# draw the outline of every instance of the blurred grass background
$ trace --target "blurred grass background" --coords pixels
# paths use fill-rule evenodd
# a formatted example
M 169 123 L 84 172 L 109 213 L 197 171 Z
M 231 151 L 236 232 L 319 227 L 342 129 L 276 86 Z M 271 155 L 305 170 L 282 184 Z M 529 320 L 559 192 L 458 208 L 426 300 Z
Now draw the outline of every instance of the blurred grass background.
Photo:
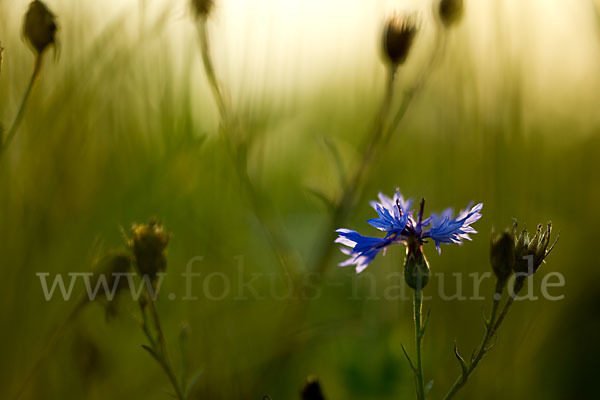
M 97 253 L 123 244 L 119 228 L 157 216 L 173 234 L 169 249 L 169 274 L 163 292 L 186 293 L 181 275 L 192 256 L 205 257 L 196 267 L 201 273 L 224 272 L 236 283 L 240 255 L 248 278 L 252 272 L 272 273 L 279 291 L 286 289 L 278 264 L 249 205 L 218 132 L 217 112 L 201 67 L 196 33 L 185 1 L 74 2 L 57 0 L 46 3 L 59 17 L 60 58 L 48 57 L 17 137 L 0 164 L 0 265 L 2 272 L 0 394 L 10 398 L 73 305 L 58 298 L 45 302 L 36 272 L 63 273 L 88 270 Z M 562 239 L 535 281 L 537 293 L 544 274 L 557 270 L 565 275 L 566 287 L 551 291 L 566 295 L 563 301 L 524 302 L 514 307 L 490 352 L 458 399 L 524 399 L 594 398 L 599 393 L 593 382 L 598 372 L 600 273 L 593 251 L 600 214 L 599 155 L 600 24 L 593 1 L 466 1 L 466 14 L 460 25 L 449 33 L 447 55 L 419 94 L 366 186 L 364 199 L 348 225 L 370 235 L 364 220 L 373 216 L 367 200 L 398 185 L 406 195 L 427 197 L 429 210 L 438 211 L 450 204 L 459 209 L 472 199 L 485 204 L 475 240 L 461 247 L 444 248 L 442 257 L 427 247 L 433 272 L 488 272 L 489 231 L 511 225 L 513 216 L 531 228 L 551 218 Z M 336 144 L 346 168 L 356 164 L 362 140 L 379 105 L 385 74 L 377 52 L 382 19 L 392 6 L 419 9 L 423 24 L 410 60 L 400 76 L 399 91 L 419 73 L 433 41 L 428 2 L 379 1 L 321 2 L 219 1 L 209 24 L 217 70 L 245 134 L 254 138 L 248 162 L 251 180 L 265 191 L 303 260 L 308 264 L 328 211 L 310 190 L 336 195 L 341 187 L 325 141 Z M 260 373 L 274 358 L 286 303 L 279 300 L 234 300 L 235 293 L 220 301 L 159 301 L 159 307 L 172 350 L 183 320 L 191 325 L 190 367 L 202 370 L 194 399 L 259 399 L 266 393 L 277 399 L 293 399 L 307 374 L 319 375 L 329 399 L 412 398 L 413 378 L 399 346 L 403 342 L 412 350 L 411 303 L 370 298 L 369 278 L 377 282 L 378 296 L 384 292 L 386 275 L 401 268 L 404 252 L 399 246 L 374 262 L 365 278 L 331 264 L 322 291 L 295 333 L 307 340 L 275 374 Z M 167 398 L 168 381 L 139 345 L 145 340 L 137 324 L 135 303 L 121 298 L 118 317 L 106 323 L 103 308 L 93 304 L 72 324 L 27 393 L 28 398 Z M 452 354 L 454 339 L 466 355 L 477 345 L 482 334 L 481 301 L 442 301 L 429 287 L 431 320 L 424 344 L 425 379 L 435 379 L 430 398 L 442 397 L 460 369 Z M 6 128 L 13 119 L 33 64 L 33 56 L 19 36 L 27 1 L 0 1 L 0 39 L 6 50 L 0 80 L 0 120 Z M 349 300 L 356 279 L 361 300 Z M 269 286 L 262 280 L 256 287 L 268 296 Z M 451 293 L 454 279 L 446 276 L 446 292 Z M 471 281 L 462 288 L 465 295 L 473 293 Z M 492 291 L 488 281 L 481 293 Z

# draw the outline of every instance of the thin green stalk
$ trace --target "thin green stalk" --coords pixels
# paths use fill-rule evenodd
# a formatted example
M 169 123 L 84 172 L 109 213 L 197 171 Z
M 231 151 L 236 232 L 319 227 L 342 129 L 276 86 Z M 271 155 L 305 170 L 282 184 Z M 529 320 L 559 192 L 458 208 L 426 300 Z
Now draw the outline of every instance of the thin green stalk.
M 436 32 L 436 38 L 433 51 L 427 63 L 418 76 L 412 86 L 409 87 L 402 98 L 402 102 L 398 108 L 384 135 L 383 141 L 384 145 L 388 143 L 391 138 L 400 124 L 413 101 L 417 93 L 421 91 L 431 74 L 444 55 L 446 47 L 446 32 L 441 29 L 443 28 L 438 28 Z
M 24 112 L 29 98 L 35 83 L 41 72 L 43 55 L 38 53 L 35 59 L 34 69 L 29 83 L 22 100 L 16 116 L 14 121 L 8 133 L 5 141 L 0 144 L 0 156 L 4 153 L 12 141 L 18 129 L 24 115 Z
M 415 371 L 417 386 L 416 388 L 418 400 L 425 400 L 425 392 L 423 375 L 422 370 L 422 366 L 421 347 L 424 330 L 422 327 L 422 287 L 417 287 L 414 292 L 414 311 L 415 333 L 416 350 L 417 358 L 417 363 Z
M 200 17 L 197 22 L 202 60 L 206 76 L 216 102 L 220 117 L 220 129 L 228 151 L 234 162 L 236 172 L 248 196 L 255 215 L 259 221 L 274 253 L 285 274 L 293 278 L 296 283 L 301 266 L 300 258 L 296 256 L 283 228 L 269 211 L 268 202 L 252 182 L 247 171 L 245 155 L 234 142 L 226 130 L 233 129 L 230 114 L 217 78 L 210 51 L 210 44 L 206 22 L 206 17 Z
M 201 53 L 204 68 L 206 76 L 209 82 L 209 85 L 213 93 L 220 115 L 222 124 L 227 123 L 227 107 L 222 92 L 218 83 L 213 62 L 210 52 L 210 45 L 206 23 L 207 22 L 206 18 L 199 18 L 198 20 L 197 27 L 200 39 Z
M 442 30 L 438 29 L 434 48 L 428 62 L 416 79 L 415 83 L 407 89 L 398 107 L 389 124 L 385 127 L 385 123 L 390 117 L 390 113 L 393 97 L 393 86 L 395 82 L 396 70 L 392 69 L 388 75 L 385 97 L 375 126 L 367 138 L 367 144 L 353 175 L 346 185 L 338 202 L 333 212 L 324 234 L 319 241 L 321 248 L 318 254 L 314 270 L 318 273 L 323 273 L 330 263 L 334 248 L 335 229 L 339 228 L 353 211 L 356 196 L 360 191 L 363 182 L 367 180 L 370 175 L 370 162 L 377 154 L 378 150 L 385 149 L 391 138 L 404 118 L 417 93 L 421 91 L 438 62 L 443 56 L 446 45 L 446 36 Z
M 352 176 L 345 185 L 341 196 L 333 212 L 329 223 L 324 235 L 325 237 L 320 239 L 320 245 L 321 249 L 317 258 L 314 269 L 318 274 L 322 274 L 329 264 L 332 253 L 333 245 L 335 237 L 335 229 L 339 228 L 353 209 L 356 198 L 356 194 L 359 192 L 365 177 L 369 174 L 369 166 L 383 135 L 385 127 L 385 123 L 389 116 L 394 94 L 394 90 L 397 73 L 397 67 L 393 66 L 389 68 L 387 77 L 384 97 L 374 125 L 367 136 L 362 155 L 358 164 Z
M 356 190 L 373 154 L 375 147 L 381 136 L 385 122 L 388 117 L 393 98 L 397 68 L 391 67 L 388 74 L 384 97 L 373 128 L 367 138 L 366 149 L 361 158 L 360 165 L 356 170 L 354 176 L 346 185 L 342 196 L 342 200 L 335 209 L 329 224 L 330 228 L 326 232 L 327 239 L 320 243 L 321 253 L 315 268 L 317 280 L 322 276 L 318 273 L 324 271 L 331 255 L 331 244 L 334 240 L 333 234 L 335 229 L 345 217 L 351 206 L 350 201 L 354 200 Z M 292 286 L 293 292 L 287 307 L 286 318 L 282 321 L 280 330 L 285 333 L 291 324 L 296 325 L 303 320 L 307 309 L 307 301 L 298 300 L 298 284 Z M 297 341 L 292 337 L 285 341 L 277 353 L 278 360 L 285 360 L 295 348 Z
M 150 346 L 143 345 L 142 347 L 155 359 L 165 372 L 179 400 L 186 400 L 185 390 L 180 385 L 169 360 L 167 347 L 160 320 L 155 303 L 149 296 L 146 296 L 146 302 L 149 306 L 155 329 L 157 338 L 155 340 L 151 333 L 146 316 L 144 306 L 141 305 L 142 319 L 143 324 L 142 328 L 150 344 Z
M 494 339 L 499 328 L 514 301 L 515 294 L 510 296 L 497 319 L 498 311 L 500 303 L 502 290 L 496 290 L 494 294 L 490 318 L 486 323 L 486 332 L 479 347 L 472 357 L 468 366 L 456 380 L 452 387 L 443 398 L 445 400 L 451 399 L 467 382 L 469 378 L 485 354 L 491 349 L 490 342 Z

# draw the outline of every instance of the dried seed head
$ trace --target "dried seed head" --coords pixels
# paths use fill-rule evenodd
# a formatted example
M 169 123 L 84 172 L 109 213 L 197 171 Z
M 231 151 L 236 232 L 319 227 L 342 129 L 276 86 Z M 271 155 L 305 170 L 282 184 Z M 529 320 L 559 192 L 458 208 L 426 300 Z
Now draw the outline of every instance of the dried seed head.
M 507 280 L 513 271 L 515 262 L 515 238 L 511 231 L 506 231 L 497 235 L 492 231 L 492 236 L 490 250 L 490 260 L 494 273 L 499 281 L 504 282 Z
M 414 15 L 399 14 L 395 14 L 387 21 L 383 36 L 383 48 L 385 56 L 391 64 L 397 66 L 404 63 L 407 58 L 417 32 L 417 23 Z
M 36 0 L 29 4 L 29 8 L 25 16 L 23 27 L 23 33 L 35 51 L 40 55 L 51 45 L 55 45 L 55 34 L 57 30 L 56 20 L 54 15 L 43 2 Z
M 132 236 L 130 243 L 133 253 L 136 267 L 142 275 L 147 275 L 154 279 L 157 273 L 162 272 L 166 269 L 167 260 L 166 259 L 166 249 L 170 236 L 164 229 L 161 223 L 153 218 L 148 224 L 132 225 Z
M 317 378 L 313 376 L 308 377 L 304 386 L 301 392 L 301 396 L 302 400 L 324 400 L 325 398 L 322 392 L 321 386 Z
M 529 276 L 536 272 L 549 254 L 558 240 L 558 236 L 550 247 L 550 237 L 553 223 L 549 222 L 544 230 L 542 224 L 538 224 L 534 237 L 530 238 L 529 234 L 526 229 L 523 229 L 516 242 L 514 271 L 523 276 Z M 516 221 L 513 230 L 516 231 Z
M 455 24 L 459 22 L 462 17 L 464 9 L 464 4 L 463 0 L 441 0 L 439 4 L 439 16 L 442 22 L 446 27 L 450 27 Z
M 214 6 L 214 0 L 191 0 L 192 9 L 196 17 L 201 18 L 207 18 Z

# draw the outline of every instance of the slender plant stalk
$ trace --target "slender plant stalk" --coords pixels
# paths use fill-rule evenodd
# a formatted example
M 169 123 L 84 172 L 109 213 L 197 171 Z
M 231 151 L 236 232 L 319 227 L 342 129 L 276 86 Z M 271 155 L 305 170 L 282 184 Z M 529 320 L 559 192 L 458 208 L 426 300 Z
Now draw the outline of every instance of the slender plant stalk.
M 421 91 L 438 62 L 443 56 L 446 45 L 446 37 L 443 31 L 438 27 L 434 49 L 428 62 L 413 84 L 406 90 L 396 111 L 387 127 L 385 123 L 390 117 L 390 113 L 393 97 L 393 86 L 396 74 L 395 70 L 389 71 L 386 93 L 376 124 L 367 138 L 367 144 L 353 175 L 344 188 L 342 194 L 331 215 L 330 222 L 319 241 L 320 249 L 313 269 L 321 275 L 330 264 L 334 249 L 335 230 L 343 224 L 354 209 L 355 199 L 361 190 L 363 182 L 367 181 L 371 173 L 370 162 L 380 150 L 384 149 L 402 121 L 417 94 Z
M 417 362 L 416 369 L 415 371 L 417 388 L 416 386 L 417 398 L 419 400 L 425 400 L 425 392 L 422 368 L 421 345 L 424 333 L 422 317 L 422 288 L 418 287 L 414 291 L 414 311 L 415 333 L 416 352 Z
M 450 399 L 467 383 L 468 379 L 471 375 L 485 354 L 493 347 L 493 342 L 490 346 L 490 344 L 494 339 L 499 328 L 514 301 L 516 294 L 510 296 L 499 315 L 498 313 L 501 297 L 501 291 L 496 290 L 493 299 L 490 318 L 486 323 L 486 332 L 479 347 L 472 357 L 468 366 L 463 370 L 462 375 L 458 377 L 453 385 L 443 399 L 446 400 Z
M 346 183 L 341 196 L 331 215 L 330 221 L 323 235 L 319 241 L 320 250 L 314 265 L 314 271 L 320 275 L 325 271 L 330 262 L 334 246 L 335 230 L 341 226 L 354 207 L 356 196 L 369 173 L 369 166 L 384 133 L 385 124 L 389 116 L 394 94 L 394 89 L 397 73 L 397 67 L 390 67 L 388 72 L 384 97 L 374 125 L 367 136 L 365 145 L 363 146 L 364 150 L 351 178 Z
M 12 141 L 18 129 L 23 118 L 25 109 L 29 98 L 35 83 L 41 72 L 42 67 L 43 53 L 36 55 L 34 67 L 29 83 L 22 100 L 16 116 L 14 121 L 7 135 L 6 139 L 0 146 L 0 156 L 4 153 Z
M 277 222 L 275 217 L 270 213 L 267 200 L 254 185 L 248 175 L 245 156 L 229 135 L 227 131 L 234 128 L 231 119 L 225 99 L 217 78 L 210 50 L 210 43 L 206 23 L 206 18 L 198 18 L 197 26 L 200 42 L 202 60 L 206 76 L 216 102 L 220 117 L 220 129 L 230 155 L 234 161 L 236 172 L 249 198 L 252 208 L 264 231 L 275 255 L 285 274 L 291 277 L 296 283 L 302 264 L 293 249 L 282 226 Z
M 436 37 L 433 51 L 427 63 L 418 76 L 412 86 L 408 88 L 403 97 L 400 105 L 397 110 L 384 135 L 383 142 L 385 146 L 388 143 L 400 124 L 413 101 L 415 97 L 423 88 L 425 84 L 439 62 L 442 60 L 445 53 L 447 36 L 441 27 L 436 30 Z
M 210 46 L 206 22 L 207 22 L 206 18 L 199 18 L 197 25 L 198 32 L 200 40 L 201 52 L 204 70 L 217 105 L 220 115 L 222 125 L 228 121 L 227 108 L 222 92 L 218 83 L 213 62 L 211 57 Z
M 397 67 L 390 66 L 388 70 L 384 95 L 373 126 L 366 135 L 362 153 L 359 161 L 350 179 L 344 181 L 344 185 L 342 193 L 330 216 L 329 222 L 323 232 L 319 237 L 317 245 L 317 256 L 313 264 L 313 270 L 320 280 L 330 263 L 335 247 L 335 230 L 341 226 L 352 212 L 355 207 L 355 203 L 364 183 L 370 176 L 372 161 L 385 146 L 405 115 L 416 94 L 422 87 L 437 61 L 444 46 L 443 36 L 439 36 L 430 61 L 424 71 L 419 77 L 417 82 L 405 94 L 398 109 L 394 115 L 392 120 L 387 126 L 386 123 L 391 117 L 392 106 L 395 95 L 395 86 L 398 73 Z M 302 320 L 308 304 L 302 300 L 289 314 L 289 319 L 295 324 Z M 294 347 L 289 346 L 278 356 L 285 358 Z M 283 325 L 287 327 L 288 323 L 284 321 Z M 292 296 L 292 301 L 297 297 Z
M 149 306 L 155 330 L 156 330 L 156 339 L 152 336 L 146 315 L 145 309 L 140 303 L 143 325 L 142 323 L 142 328 L 150 344 L 149 346 L 144 345 L 142 346 L 157 362 L 162 368 L 166 374 L 179 400 L 186 400 L 185 388 L 181 387 L 169 360 L 167 347 L 160 320 L 155 303 L 149 296 L 146 296 L 146 302 Z

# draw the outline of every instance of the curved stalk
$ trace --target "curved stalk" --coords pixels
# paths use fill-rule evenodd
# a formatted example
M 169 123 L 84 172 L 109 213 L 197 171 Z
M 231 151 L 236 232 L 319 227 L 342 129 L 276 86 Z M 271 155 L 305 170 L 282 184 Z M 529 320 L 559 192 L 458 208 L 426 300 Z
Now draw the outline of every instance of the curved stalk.
M 12 141 L 19 127 L 22 120 L 27 103 L 35 83 L 41 72 L 42 65 L 43 53 L 41 54 L 37 54 L 35 60 L 34 69 L 27 88 L 24 95 L 14 121 L 8 133 L 5 141 L 0 144 L 0 156 L 4 153 Z
M 367 144 L 353 175 L 346 185 L 336 206 L 323 236 L 319 238 L 320 249 L 314 269 L 317 273 L 322 274 L 330 263 L 335 247 L 334 242 L 336 229 L 343 225 L 346 219 L 352 212 L 356 195 L 360 192 L 363 182 L 367 180 L 371 172 L 369 162 L 376 157 L 378 151 L 384 149 L 402 121 L 414 99 L 423 87 L 439 61 L 443 56 L 446 45 L 446 36 L 439 27 L 434 48 L 428 62 L 413 84 L 405 92 L 398 107 L 389 124 L 385 127 L 385 123 L 390 117 L 390 113 L 393 97 L 393 86 L 396 73 L 395 68 L 389 72 L 386 93 L 375 127 L 367 138 Z
M 248 196 L 255 215 L 259 221 L 274 253 L 285 274 L 293 278 L 293 282 L 297 282 L 297 276 L 301 268 L 300 258 L 295 254 L 283 228 L 269 211 L 268 202 L 252 182 L 248 174 L 245 155 L 233 141 L 226 131 L 233 127 L 229 111 L 221 88 L 218 82 L 210 51 L 210 44 L 205 17 L 200 17 L 197 22 L 197 26 L 200 42 L 202 61 L 205 73 L 219 112 L 220 120 L 220 129 L 228 151 L 235 164 L 235 170 Z
M 187 400 L 185 389 L 181 387 L 169 360 L 166 342 L 163 332 L 158 312 L 157 311 L 155 303 L 149 296 L 146 296 L 145 303 L 149 305 L 151 314 L 156 332 L 156 341 L 151 333 L 145 311 L 145 307 L 140 303 L 140 307 L 142 315 L 142 328 L 150 344 L 149 346 L 143 344 L 142 346 L 157 362 L 165 372 L 175 392 L 177 399 L 182 400 Z

